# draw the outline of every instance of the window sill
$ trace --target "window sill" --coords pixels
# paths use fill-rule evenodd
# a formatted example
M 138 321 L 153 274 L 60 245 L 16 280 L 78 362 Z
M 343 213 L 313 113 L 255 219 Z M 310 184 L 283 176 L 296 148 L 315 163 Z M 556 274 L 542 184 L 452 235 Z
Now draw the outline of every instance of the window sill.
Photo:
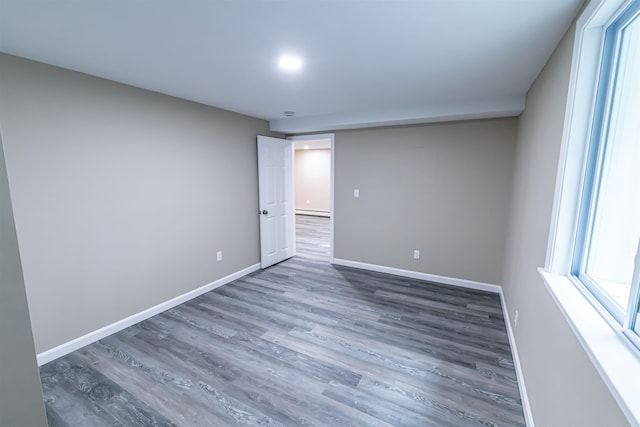
M 550 273 L 539 268 L 539 272 L 545 283 L 547 288 L 601 376 L 632 425 L 640 425 L 640 380 L 640 359 L 638 352 L 624 336 L 622 332 L 613 328 L 587 299 L 569 277 Z

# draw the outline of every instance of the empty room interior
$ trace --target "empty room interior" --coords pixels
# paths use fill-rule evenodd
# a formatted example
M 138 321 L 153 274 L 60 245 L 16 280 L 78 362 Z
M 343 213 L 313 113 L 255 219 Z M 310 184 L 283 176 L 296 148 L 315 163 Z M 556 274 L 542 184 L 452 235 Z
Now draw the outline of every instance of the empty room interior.
M 263 425 L 276 426 L 640 426 L 640 233 L 639 129 L 632 113 L 640 108 L 640 0 L 261 1 L 122 1 L 102 2 L 3 0 L 0 11 L 0 427 L 136 425 L 189 426 Z

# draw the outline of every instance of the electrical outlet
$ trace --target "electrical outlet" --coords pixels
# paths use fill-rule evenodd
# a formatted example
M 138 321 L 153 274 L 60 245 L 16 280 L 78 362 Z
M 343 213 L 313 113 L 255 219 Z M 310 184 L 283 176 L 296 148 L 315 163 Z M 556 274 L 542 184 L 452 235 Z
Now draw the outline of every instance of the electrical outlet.
M 518 310 L 515 310 L 514 321 L 514 327 L 517 327 L 518 324 L 519 314 Z
M 413 259 L 418 260 L 420 259 L 420 250 L 416 249 L 413 252 Z
M 354 189 L 353 192 L 353 197 L 355 198 L 359 198 L 359 189 Z
M 222 251 L 218 251 L 216 255 L 217 262 L 222 261 L 223 255 Z

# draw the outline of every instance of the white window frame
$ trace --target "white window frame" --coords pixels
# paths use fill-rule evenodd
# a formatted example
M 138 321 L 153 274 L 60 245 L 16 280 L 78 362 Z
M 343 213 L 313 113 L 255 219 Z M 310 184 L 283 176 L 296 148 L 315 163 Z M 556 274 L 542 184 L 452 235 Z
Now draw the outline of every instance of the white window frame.
M 588 142 L 591 136 L 592 122 L 596 101 L 598 78 L 600 72 L 606 27 L 615 20 L 632 0 L 592 0 L 584 10 L 577 22 L 565 119 L 547 253 L 544 269 L 539 270 L 549 291 L 624 413 L 633 425 L 640 425 L 640 353 L 625 334 L 617 321 L 609 314 L 583 285 L 571 275 L 571 268 L 578 231 L 579 208 L 587 156 Z

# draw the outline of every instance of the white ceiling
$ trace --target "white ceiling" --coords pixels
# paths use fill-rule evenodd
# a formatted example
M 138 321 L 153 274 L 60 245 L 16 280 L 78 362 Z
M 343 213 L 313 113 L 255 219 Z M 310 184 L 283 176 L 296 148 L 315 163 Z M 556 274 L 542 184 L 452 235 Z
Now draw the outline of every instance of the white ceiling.
M 524 109 L 524 96 L 576 13 L 583 0 L 155 0 L 0 0 L 0 51 L 268 120 L 273 131 L 289 133 L 408 123 L 517 115 Z M 285 74 L 277 68 L 278 57 L 285 52 L 301 55 L 304 67 L 296 74 Z M 295 111 L 295 117 L 285 118 L 284 111 Z
M 319 139 L 314 139 L 294 140 L 293 145 L 295 150 L 306 150 L 327 149 L 331 149 L 331 139 L 323 138 Z

